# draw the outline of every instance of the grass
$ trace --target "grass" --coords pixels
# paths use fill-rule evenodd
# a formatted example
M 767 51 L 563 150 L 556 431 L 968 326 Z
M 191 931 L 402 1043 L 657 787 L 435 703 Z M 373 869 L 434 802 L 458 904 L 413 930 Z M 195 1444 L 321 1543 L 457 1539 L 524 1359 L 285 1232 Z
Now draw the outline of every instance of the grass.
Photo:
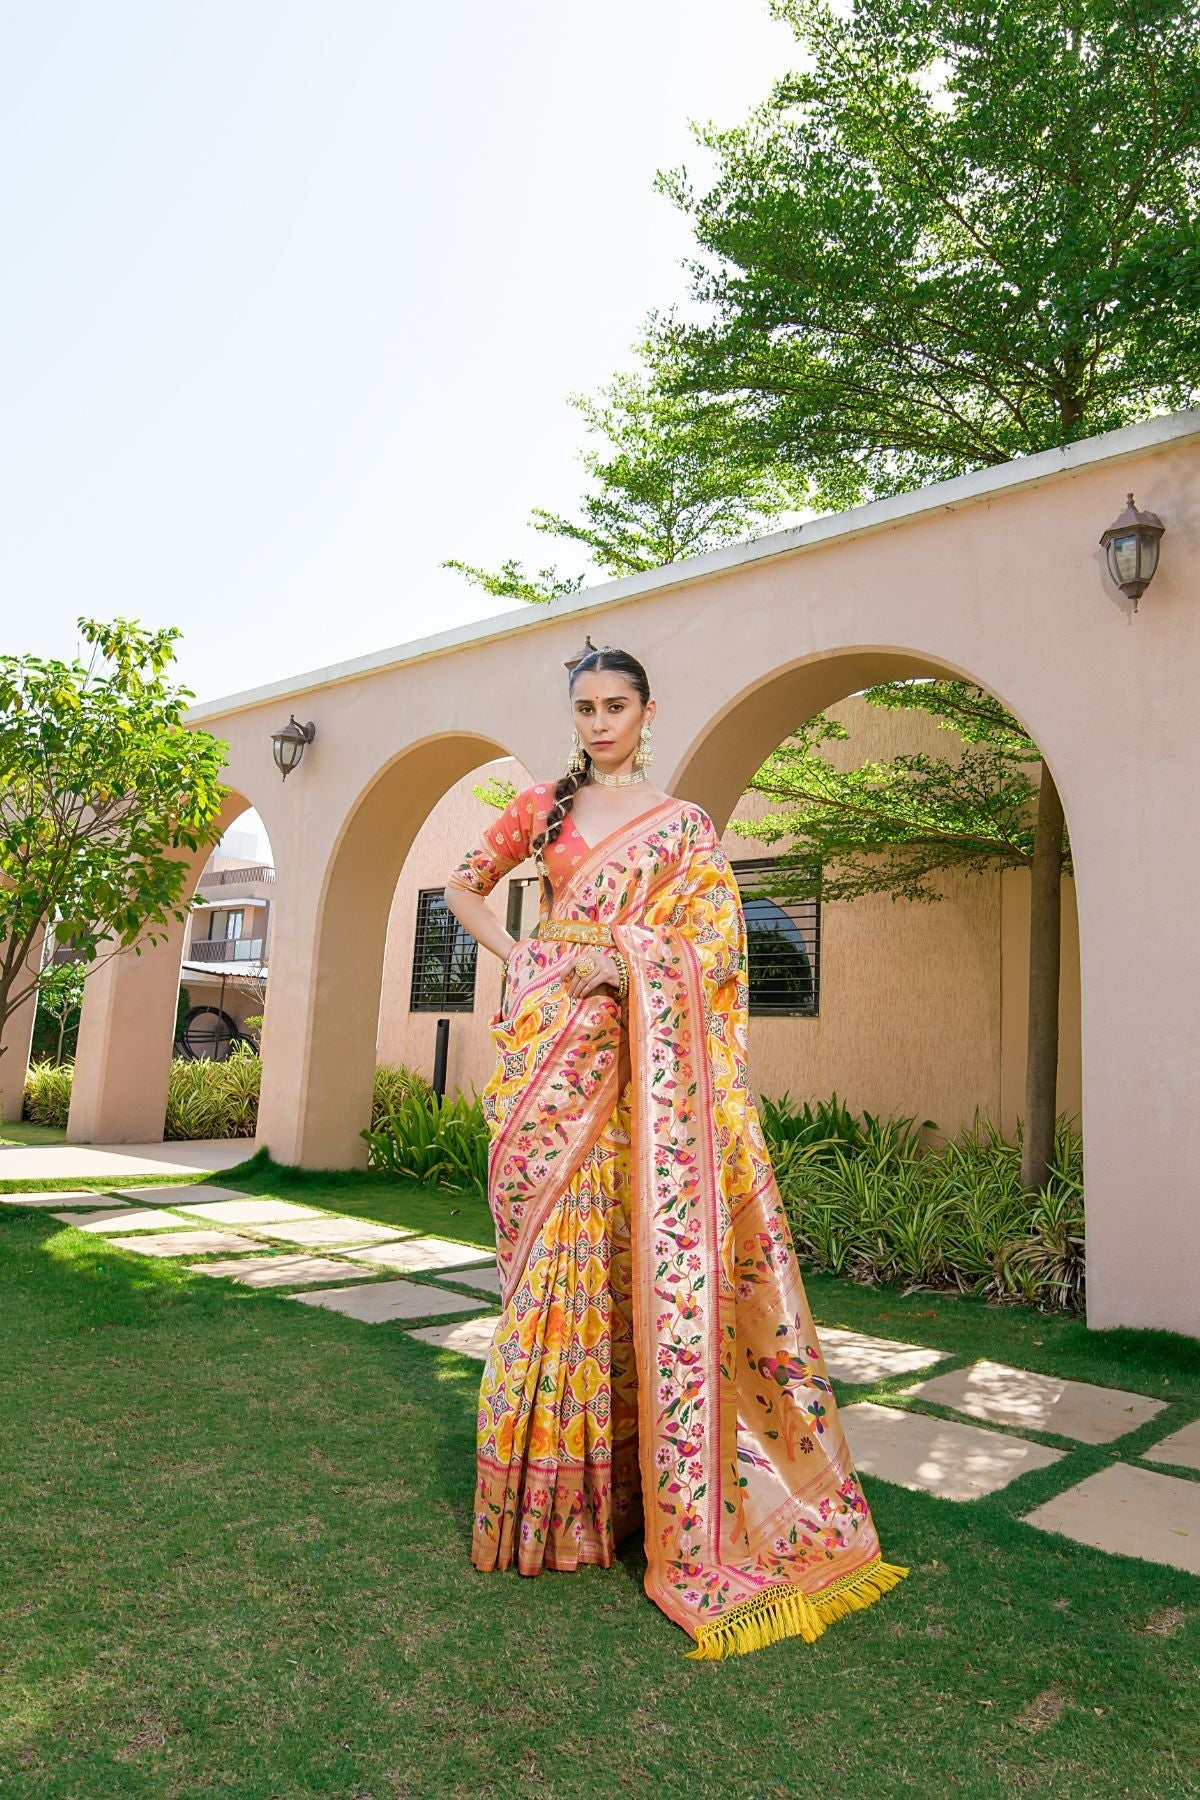
M 1194 1678 L 1200 1655 L 1200 1584 L 1174 1570 L 1091 1551 L 1023 1525 L 1019 1514 L 1111 1458 L 1113 1447 L 1083 1450 L 987 1499 L 960 1506 L 867 1481 L 886 1555 L 911 1566 L 911 1578 L 879 1605 L 837 1624 L 813 1647 L 794 1640 L 725 1664 L 684 1661 L 687 1640 L 643 1595 L 641 1544 L 627 1542 L 614 1569 L 532 1580 L 476 1573 L 468 1563 L 478 1365 L 412 1341 L 397 1327 L 371 1327 L 118 1251 L 36 1212 L 0 1207 L 0 1482 L 6 1522 L 0 1537 L 0 1789 L 25 1797 L 332 1796 L 339 1800 L 566 1800 L 573 1796 L 761 1800 L 806 1795 L 1189 1795 L 1200 1791 Z M 899 1296 L 813 1275 L 808 1291 L 821 1321 L 1140 1389 L 1173 1404 L 1119 1449 L 1122 1457 L 1200 1413 L 1200 1348 L 1162 1333 L 1087 1333 L 1081 1323 L 937 1295 Z M 484 1203 L 380 1180 L 278 1171 L 256 1158 L 236 1186 L 486 1244 Z M 842 1399 L 889 1396 L 903 1381 L 842 1390 Z
M 38 1124 L 28 1120 L 0 1122 L 0 1147 L 36 1146 L 66 1143 L 65 1127 Z

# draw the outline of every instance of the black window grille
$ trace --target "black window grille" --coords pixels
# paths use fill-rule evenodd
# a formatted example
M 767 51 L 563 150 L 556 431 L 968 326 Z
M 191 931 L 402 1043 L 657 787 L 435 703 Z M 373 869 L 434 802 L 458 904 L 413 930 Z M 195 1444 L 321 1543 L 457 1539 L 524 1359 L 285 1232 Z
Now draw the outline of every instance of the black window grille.
M 478 943 L 446 906 L 443 889 L 419 891 L 410 1007 L 411 1011 L 472 1011 L 474 1007 Z
M 734 863 L 734 870 L 742 896 L 747 933 L 749 988 L 749 1011 L 751 1015 L 816 1017 L 819 1011 L 820 985 L 820 901 L 812 900 L 797 901 L 773 898 L 772 883 L 780 877 L 780 865 L 773 858 Z

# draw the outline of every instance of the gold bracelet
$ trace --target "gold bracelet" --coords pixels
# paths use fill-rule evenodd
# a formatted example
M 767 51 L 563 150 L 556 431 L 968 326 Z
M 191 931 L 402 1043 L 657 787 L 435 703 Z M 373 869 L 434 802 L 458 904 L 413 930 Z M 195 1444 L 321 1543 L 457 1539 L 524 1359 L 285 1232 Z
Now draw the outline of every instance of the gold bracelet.
M 627 961 L 623 953 L 614 951 L 611 956 L 617 967 L 619 976 L 617 994 L 618 1001 L 624 1001 L 627 996 L 629 983 L 629 971 Z

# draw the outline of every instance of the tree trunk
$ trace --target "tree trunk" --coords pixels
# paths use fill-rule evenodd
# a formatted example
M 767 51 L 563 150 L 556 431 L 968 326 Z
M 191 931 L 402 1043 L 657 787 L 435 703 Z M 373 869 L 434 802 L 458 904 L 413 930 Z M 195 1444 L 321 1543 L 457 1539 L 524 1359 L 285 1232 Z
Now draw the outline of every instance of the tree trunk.
M 1031 885 L 1027 1066 L 1021 1169 L 1021 1181 L 1028 1191 L 1043 1188 L 1049 1177 L 1055 1139 L 1059 1025 L 1059 992 L 1061 941 L 1061 893 L 1064 817 L 1061 799 L 1046 761 L 1042 761 Z

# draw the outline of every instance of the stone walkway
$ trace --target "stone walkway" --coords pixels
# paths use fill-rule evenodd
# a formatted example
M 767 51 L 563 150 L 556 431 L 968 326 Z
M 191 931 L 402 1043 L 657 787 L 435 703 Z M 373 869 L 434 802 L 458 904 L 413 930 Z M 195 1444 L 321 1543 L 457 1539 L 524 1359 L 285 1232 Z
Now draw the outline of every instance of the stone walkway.
M 52 1144 L 42 1145 L 0 1145 L 0 1179 L 47 1182 L 52 1180 L 111 1179 L 129 1176 L 152 1176 L 221 1172 L 240 1165 L 255 1153 L 255 1142 L 244 1138 L 117 1145 Z
M 937 1373 L 937 1364 L 955 1359 L 946 1351 L 829 1327 L 819 1330 L 828 1371 L 835 1383 L 850 1384 L 917 1376 L 891 1396 L 898 1404 L 862 1401 L 844 1406 L 841 1415 L 858 1472 L 957 1503 L 996 1492 L 1028 1472 L 1066 1464 L 1063 1489 L 1023 1516 L 1028 1524 L 1110 1552 L 1134 1556 L 1200 1574 L 1200 1482 L 1165 1469 L 1200 1472 L 1200 1419 L 1182 1423 L 1170 1401 L 1026 1371 L 985 1360 Z M 66 1226 L 101 1235 L 119 1248 L 154 1257 L 203 1257 L 184 1264 L 189 1271 L 255 1288 L 281 1288 L 296 1303 L 336 1311 L 369 1325 L 406 1321 L 413 1339 L 480 1360 L 486 1357 L 499 1315 L 479 1310 L 499 1298 L 499 1279 L 491 1253 L 470 1245 L 305 1206 L 206 1185 L 194 1202 L 179 1188 L 0 1196 L 0 1204 L 45 1207 Z M 1134 1461 L 1121 1460 L 1072 1484 L 1069 1466 L 1074 1447 L 1118 1444 L 1132 1432 L 1162 1425 L 1162 1435 Z

